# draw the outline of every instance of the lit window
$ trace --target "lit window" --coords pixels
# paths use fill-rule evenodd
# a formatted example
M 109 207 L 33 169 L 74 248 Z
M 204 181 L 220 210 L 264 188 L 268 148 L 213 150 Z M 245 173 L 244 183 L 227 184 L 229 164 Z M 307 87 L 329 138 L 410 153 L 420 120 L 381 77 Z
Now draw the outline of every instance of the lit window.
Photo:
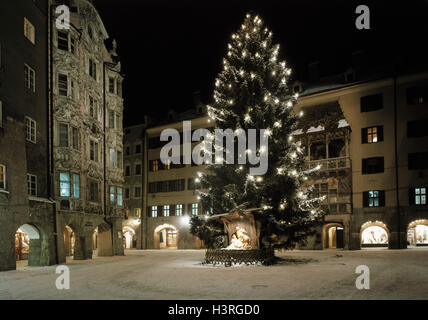
M 0 165 L 0 188 L 1 190 L 5 190 L 6 188 L 6 166 L 4 165 Z
M 138 218 L 142 217 L 141 216 L 141 208 L 135 208 L 134 211 L 134 216 Z
M 65 172 L 60 172 L 60 196 L 63 197 L 70 197 L 70 177 L 69 173 Z
M 25 87 L 29 89 L 33 92 L 35 92 L 35 71 L 31 67 L 26 64 L 24 64 L 24 81 Z
M 115 188 L 114 186 L 110 186 L 110 203 L 113 204 L 115 203 Z
M 376 143 L 378 141 L 377 132 L 377 127 L 371 127 L 373 128 L 368 128 L 367 131 L 368 139 L 368 143 Z
M 77 199 L 78 198 L 80 198 L 80 176 L 76 174 L 73 174 L 73 197 Z
M 110 168 L 114 168 L 115 162 L 115 150 L 112 148 L 110 148 L 109 151 L 109 156 L 110 154 L 109 160 Z
M 31 142 L 36 143 L 36 121 L 28 117 L 26 117 L 26 140 Z
M 418 205 L 425 205 L 426 203 L 426 188 L 415 188 L 415 204 Z
M 159 170 L 159 160 L 152 160 L 152 171 L 155 172 Z
M 170 206 L 168 205 L 164 205 L 163 208 L 163 216 L 164 216 L 166 217 L 170 215 Z
M 37 178 L 36 176 L 31 174 L 27 174 L 27 187 L 28 195 L 32 196 L 36 196 L 37 194 Z
M 35 28 L 33 24 L 26 18 L 24 16 L 24 34 L 26 38 L 34 44 L 35 44 Z
M 151 216 L 153 217 L 157 217 L 157 206 L 152 206 L 151 209 Z
M 183 214 L 183 205 L 181 204 L 177 204 L 176 206 L 176 210 L 175 215 L 178 216 L 182 216 Z
M 191 211 L 192 215 L 198 215 L 199 204 L 197 203 L 193 203 L 191 206 Z
M 369 196 L 369 207 L 378 207 L 379 205 L 379 191 L 370 191 L 368 192 Z
M 123 196 L 122 192 L 123 192 L 121 187 L 117 187 L 117 204 L 118 206 L 122 206 L 123 204 Z

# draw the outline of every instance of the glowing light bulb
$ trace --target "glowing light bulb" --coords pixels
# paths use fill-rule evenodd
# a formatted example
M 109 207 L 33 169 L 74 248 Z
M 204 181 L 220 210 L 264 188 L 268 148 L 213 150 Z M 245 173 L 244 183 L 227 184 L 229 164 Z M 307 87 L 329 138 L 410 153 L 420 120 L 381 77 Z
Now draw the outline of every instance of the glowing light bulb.
M 278 121 L 277 120 L 274 124 L 274 127 L 281 127 L 281 123 Z
M 263 178 L 261 177 L 259 177 L 255 180 L 258 182 L 264 181 L 263 180 Z

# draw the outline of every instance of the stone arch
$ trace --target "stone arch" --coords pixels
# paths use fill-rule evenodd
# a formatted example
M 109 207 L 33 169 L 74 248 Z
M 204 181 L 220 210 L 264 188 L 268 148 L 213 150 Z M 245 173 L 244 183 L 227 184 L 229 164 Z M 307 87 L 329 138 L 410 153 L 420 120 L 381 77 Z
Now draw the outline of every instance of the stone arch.
M 322 231 L 323 245 L 323 249 L 327 249 L 332 248 L 336 249 L 337 248 L 343 249 L 345 244 L 344 241 L 344 236 L 345 238 L 344 231 L 344 227 L 343 223 L 339 222 L 328 222 L 323 226 Z
M 68 257 L 74 257 L 75 252 L 76 236 L 76 229 L 72 226 L 68 224 L 64 228 L 64 233 L 63 231 L 64 237 L 64 244 L 65 256 Z
M 409 223 L 407 229 L 407 245 L 410 246 L 428 246 L 428 219 L 418 219 Z
M 136 231 L 130 226 L 124 226 L 122 230 L 124 244 L 124 248 L 126 249 L 130 249 L 134 247 L 133 242 L 134 239 L 136 235 Z
M 34 224 L 30 223 L 25 223 L 20 226 L 17 229 L 14 236 L 15 238 L 15 252 L 16 260 L 28 260 L 28 266 L 42 266 L 49 265 L 49 246 L 47 234 L 38 226 Z
M 388 247 L 390 238 L 390 232 L 386 224 L 381 221 L 368 221 L 362 225 L 360 232 L 360 239 L 361 247 Z
M 92 232 L 92 249 L 96 256 L 113 256 L 113 247 L 112 230 L 110 225 L 105 222 L 102 222 L 95 227 Z
M 160 249 L 177 248 L 178 238 L 178 230 L 174 225 L 168 224 L 162 224 L 155 228 L 154 233 L 154 244 L 155 248 Z

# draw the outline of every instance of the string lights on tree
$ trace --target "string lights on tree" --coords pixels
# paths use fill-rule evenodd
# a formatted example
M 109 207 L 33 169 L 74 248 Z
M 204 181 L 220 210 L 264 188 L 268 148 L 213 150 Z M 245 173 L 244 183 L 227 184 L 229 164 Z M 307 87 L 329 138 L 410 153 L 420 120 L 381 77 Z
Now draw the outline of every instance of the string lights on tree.
M 298 141 L 294 141 L 292 134 L 298 127 L 298 120 L 304 113 L 295 114 L 293 108 L 298 98 L 298 94 L 291 94 L 288 83 L 291 75 L 291 70 L 285 61 L 280 60 L 279 52 L 280 46 L 274 43 L 272 33 L 257 14 L 248 13 L 239 29 L 231 35 L 223 62 L 223 69 L 217 76 L 214 83 L 213 105 L 208 107 L 208 115 L 218 129 L 231 129 L 236 133 L 238 129 L 246 132 L 250 129 L 265 129 L 264 134 L 268 136 L 268 148 L 258 146 L 256 155 L 268 154 L 268 170 L 262 177 L 249 174 L 251 163 L 243 164 L 225 164 L 223 160 L 208 166 L 206 174 L 200 173 L 195 181 L 198 190 L 209 190 L 209 192 L 199 191 L 202 206 L 208 215 L 252 208 L 260 208 L 262 214 L 261 245 L 285 248 L 293 248 L 297 242 L 303 242 L 323 215 L 319 205 L 322 198 L 313 198 L 305 184 L 311 174 L 320 167 L 308 170 L 305 166 L 303 146 Z M 214 219 L 202 219 L 193 216 L 191 223 L 191 232 L 201 239 L 209 246 L 220 245 L 223 226 Z M 243 156 L 250 157 L 252 152 L 248 148 Z M 214 151 L 206 149 L 205 152 L 214 156 Z M 235 157 L 242 156 L 240 152 L 235 152 Z M 222 150 L 225 154 L 231 150 Z

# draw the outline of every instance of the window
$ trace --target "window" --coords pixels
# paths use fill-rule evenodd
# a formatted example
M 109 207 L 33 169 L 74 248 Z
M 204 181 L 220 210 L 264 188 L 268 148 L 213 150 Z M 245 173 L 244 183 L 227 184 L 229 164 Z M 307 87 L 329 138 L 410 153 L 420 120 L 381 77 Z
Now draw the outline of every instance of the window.
M 416 153 L 409 153 L 408 156 L 408 169 L 411 170 L 421 170 L 428 169 L 428 152 L 420 152 Z
M 199 209 L 199 205 L 198 203 L 195 203 L 191 204 L 191 214 L 195 216 L 198 215 Z
M 89 181 L 89 201 L 98 202 L 99 196 L 99 183 L 95 181 Z
M 79 135 L 78 128 L 74 127 L 72 127 L 72 145 L 73 149 L 78 150 L 79 150 Z
M 362 128 L 362 142 L 363 144 L 368 143 L 376 143 L 382 141 L 383 141 L 383 126 L 376 126 L 374 127 Z
M 375 157 L 371 158 L 368 158 L 362 159 L 362 174 L 372 174 L 384 172 L 384 158 L 382 157 Z
M 407 124 L 407 135 L 409 138 L 418 137 L 428 136 L 428 119 L 422 119 L 418 120 L 410 121 Z
M 28 195 L 33 196 L 37 196 L 37 178 L 36 176 L 31 174 L 27 174 L 27 187 Z
M 130 197 L 130 189 L 129 188 L 125 188 L 125 192 L 124 197 L 125 199 L 129 199 Z
M 188 190 L 195 190 L 196 188 L 195 179 L 193 178 L 189 178 L 188 181 Z
M 33 24 L 26 18 L 24 16 L 24 35 L 31 43 L 35 44 L 35 28 Z
M 361 97 L 360 102 L 361 112 L 369 112 L 379 110 L 383 108 L 383 95 L 381 94 L 377 94 L 373 95 Z
M 141 208 L 135 208 L 134 211 L 134 216 L 138 218 L 141 218 Z
M 35 92 L 35 71 L 31 67 L 26 64 L 24 64 L 24 81 L 25 87 L 29 89 L 33 92 Z
M 141 144 L 137 144 L 135 147 L 135 153 L 137 154 L 141 153 Z
M 109 111 L 109 126 L 110 128 L 114 128 L 115 126 L 115 115 L 113 111 Z
M 155 172 L 159 170 L 159 160 L 151 160 L 150 171 Z
M 80 176 L 76 174 L 73 174 L 73 197 L 77 199 L 80 198 Z
M 116 164 L 117 162 L 117 168 L 122 169 L 123 167 L 123 159 L 122 152 L 118 151 L 117 152 L 117 159 Z
M 75 100 L 78 98 L 78 93 L 75 81 L 72 79 L 70 81 L 71 93 L 71 97 L 74 101 Z
M 170 206 L 168 205 L 164 205 L 163 208 L 163 216 L 166 217 L 170 216 Z
M 125 151 L 125 155 L 128 156 L 130 155 L 130 147 L 128 146 L 126 146 Z
M 369 191 L 363 192 L 363 206 L 366 207 L 381 207 L 385 206 L 385 192 L 380 190 L 373 190 Z
M 90 140 L 90 160 L 98 162 L 98 143 L 93 140 Z
M 60 123 L 59 126 L 59 146 L 62 147 L 67 147 L 69 146 L 68 129 L 68 124 Z
M 135 175 L 141 175 L 141 164 L 136 164 L 135 167 Z
M 74 54 L 75 54 L 75 51 L 76 43 L 74 38 L 70 37 L 70 52 Z
M 6 188 L 6 166 L 4 165 L 0 165 L 0 190 L 5 190 Z
M 117 204 L 118 206 L 122 206 L 123 204 L 123 193 L 122 195 L 123 189 L 121 187 L 117 187 Z
M 151 217 L 157 217 L 157 206 L 151 206 Z
M 125 176 L 130 176 L 130 166 L 128 165 L 126 166 L 125 167 Z
M 115 91 L 115 79 L 111 77 L 109 79 L 109 93 L 113 93 L 114 95 Z
M 93 79 L 97 81 L 97 64 L 93 59 L 89 59 L 89 74 Z
M 427 189 L 426 187 L 415 187 L 417 188 L 413 188 L 409 189 L 409 204 L 412 205 L 426 205 L 427 203 L 426 199 Z
M 118 114 L 116 114 L 116 129 L 120 130 L 122 128 L 122 124 L 120 115 Z
M 26 140 L 31 142 L 36 143 L 36 121 L 28 117 L 26 117 Z
M 115 188 L 114 186 L 110 186 L 110 203 L 113 204 L 115 203 Z
M 115 150 L 112 148 L 110 148 L 109 151 L 109 162 L 110 168 L 114 168 L 115 164 Z
M 69 44 L 68 33 L 64 32 L 58 31 L 58 49 L 66 51 L 70 50 L 69 49 Z
M 183 204 L 177 204 L 175 210 L 175 215 L 178 216 L 182 216 L 183 214 Z
M 70 177 L 69 173 L 65 172 L 60 172 L 60 196 L 63 197 L 70 197 Z
M 68 96 L 68 76 L 64 74 L 58 74 L 58 94 L 62 96 Z
M 134 197 L 136 198 L 140 198 L 141 196 L 141 187 L 135 187 L 134 192 Z
M 97 119 L 97 105 L 96 101 L 93 97 L 89 96 L 89 114 L 92 118 Z
M 427 103 L 428 101 L 428 87 L 426 86 L 420 86 L 416 87 L 408 88 L 406 94 L 407 92 L 407 102 L 409 105 L 422 104 Z

